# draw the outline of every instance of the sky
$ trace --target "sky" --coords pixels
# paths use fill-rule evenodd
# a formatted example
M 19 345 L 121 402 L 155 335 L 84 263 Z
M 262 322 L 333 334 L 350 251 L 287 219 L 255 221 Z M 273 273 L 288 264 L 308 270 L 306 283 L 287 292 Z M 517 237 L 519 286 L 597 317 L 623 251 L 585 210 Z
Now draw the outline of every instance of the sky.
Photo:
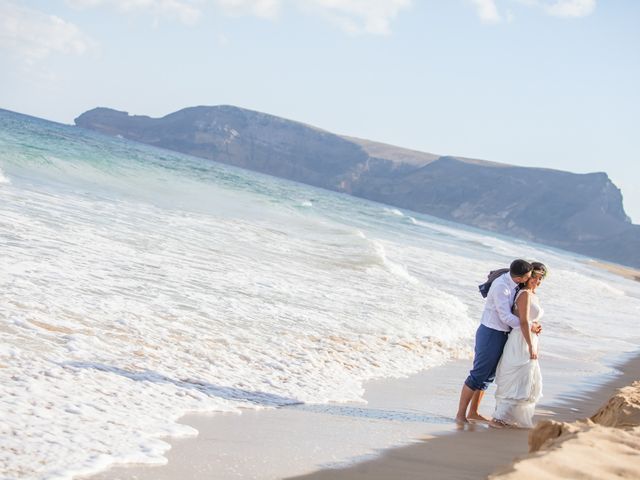
M 580 173 L 605 171 L 623 192 L 625 210 L 635 223 L 640 223 L 640 2 L 635 0 L 43 0 L 0 0 L 0 107 L 68 124 L 85 110 L 100 106 L 156 117 L 193 105 L 234 105 L 307 123 L 330 131 L 443 155 L 456 155 L 524 166 L 553 168 Z

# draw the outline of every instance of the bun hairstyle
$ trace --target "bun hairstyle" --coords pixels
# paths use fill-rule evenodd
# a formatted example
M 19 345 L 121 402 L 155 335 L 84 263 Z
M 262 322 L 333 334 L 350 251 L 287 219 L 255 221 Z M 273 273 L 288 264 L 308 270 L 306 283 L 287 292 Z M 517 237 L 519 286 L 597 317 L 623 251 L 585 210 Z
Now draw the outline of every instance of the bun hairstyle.
M 548 274 L 548 270 L 546 266 L 542 263 L 540 262 L 530 262 L 531 267 L 532 265 L 532 269 L 531 272 L 533 277 L 535 275 L 540 276 L 544 279 L 547 275 Z M 522 283 L 518 285 L 518 290 L 522 289 L 526 287 L 526 283 Z
M 532 274 L 538 275 L 540 276 L 544 279 L 548 273 L 548 269 L 547 268 L 543 263 L 539 262 L 531 262 L 532 268 Z

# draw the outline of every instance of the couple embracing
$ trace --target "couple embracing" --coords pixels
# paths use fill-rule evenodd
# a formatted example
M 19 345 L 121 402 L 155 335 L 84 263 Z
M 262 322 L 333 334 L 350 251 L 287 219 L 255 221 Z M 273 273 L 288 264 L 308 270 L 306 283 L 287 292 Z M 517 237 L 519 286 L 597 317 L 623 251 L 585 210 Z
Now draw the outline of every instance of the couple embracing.
M 498 427 L 508 426 L 529 428 L 533 426 L 533 418 L 536 402 L 541 398 L 542 382 L 537 356 L 538 336 L 542 328 L 539 322 L 543 312 L 535 291 L 547 274 L 546 266 L 538 262 L 531 263 L 518 259 L 511 263 L 509 270 L 494 280 L 489 289 L 480 325 L 476 333 L 475 344 L 475 355 L 472 369 L 462 388 L 456 422 L 462 424 L 471 421 L 488 421 L 491 426 Z M 478 413 L 478 408 L 487 387 L 495 379 L 496 385 L 496 408 L 492 419 L 488 420 Z

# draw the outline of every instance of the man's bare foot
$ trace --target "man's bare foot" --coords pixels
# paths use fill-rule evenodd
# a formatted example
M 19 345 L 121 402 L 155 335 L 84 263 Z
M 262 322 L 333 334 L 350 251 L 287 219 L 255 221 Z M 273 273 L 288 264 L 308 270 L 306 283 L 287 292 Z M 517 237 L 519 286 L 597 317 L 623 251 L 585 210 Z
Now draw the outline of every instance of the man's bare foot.
M 467 423 L 468 423 L 468 421 L 466 417 L 462 416 L 456 416 L 455 421 L 458 425 L 463 425 Z
M 469 413 L 467 417 L 468 421 L 473 422 L 478 422 L 489 423 L 490 419 L 481 415 L 478 413 Z

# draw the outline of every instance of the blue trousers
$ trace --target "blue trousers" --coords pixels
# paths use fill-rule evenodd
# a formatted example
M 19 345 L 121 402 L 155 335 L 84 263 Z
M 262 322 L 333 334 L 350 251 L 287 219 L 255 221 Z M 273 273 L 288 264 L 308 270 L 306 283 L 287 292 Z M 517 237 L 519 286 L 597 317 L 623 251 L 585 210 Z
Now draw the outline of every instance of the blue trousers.
M 508 337 L 508 332 L 501 331 L 492 329 L 481 324 L 477 330 L 475 340 L 475 355 L 472 369 L 469 375 L 465 381 L 466 385 L 473 390 L 486 390 L 490 383 L 494 380 L 498 363 L 502 355 L 504 347 Z

